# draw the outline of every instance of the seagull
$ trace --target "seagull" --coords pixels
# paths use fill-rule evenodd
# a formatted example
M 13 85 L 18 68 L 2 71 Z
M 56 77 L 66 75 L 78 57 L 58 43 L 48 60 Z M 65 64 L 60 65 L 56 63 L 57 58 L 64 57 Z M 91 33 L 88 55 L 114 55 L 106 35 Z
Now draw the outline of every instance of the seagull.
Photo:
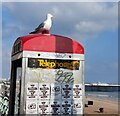
M 41 34 L 45 32 L 47 32 L 48 33 L 51 28 L 52 24 L 52 19 L 55 17 L 51 14 L 47 14 L 47 19 L 38 26 L 34 31 L 29 33 L 30 34 L 34 34 L 41 33 Z

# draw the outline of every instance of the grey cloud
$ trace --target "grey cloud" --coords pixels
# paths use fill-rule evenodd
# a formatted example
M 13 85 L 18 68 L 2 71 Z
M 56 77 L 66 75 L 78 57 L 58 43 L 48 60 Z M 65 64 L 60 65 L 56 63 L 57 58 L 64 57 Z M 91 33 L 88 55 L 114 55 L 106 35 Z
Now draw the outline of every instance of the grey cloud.
M 80 35 L 86 38 L 87 38 L 86 35 L 96 36 L 98 34 L 102 31 L 113 29 L 117 28 L 117 3 L 108 5 L 105 3 L 89 3 L 81 2 L 83 3 L 77 2 L 79 3 L 5 3 L 5 7 L 9 8 L 12 15 L 16 18 L 17 22 L 19 22 L 26 27 L 23 28 L 28 28 L 31 30 L 30 31 L 36 27 L 41 22 L 45 19 L 46 15 L 48 12 L 53 13 L 54 16 L 55 14 L 55 20 L 54 18 L 52 30 L 54 33 L 58 33 L 68 35 L 69 33 L 75 34 L 73 35 L 80 33 Z
M 14 0 L 4 0 L 4 2 L 119 2 L 119 0 L 83 0 L 85 1 L 81 0 L 33 0 L 35 1 L 31 0 L 16 0 L 18 1 Z
M 96 23 L 98 22 L 86 21 L 81 21 L 80 23 L 75 25 L 76 30 L 77 30 L 85 34 L 87 33 L 87 34 L 99 32 L 103 29 L 103 25 Z
M 85 38 L 89 39 L 90 38 L 99 36 L 99 34 L 103 31 L 111 31 L 116 29 L 117 27 L 117 3 L 110 3 L 109 5 L 105 3 L 83 3 L 85 2 L 79 3 L 33 3 L 35 2 L 29 3 L 24 3 L 26 2 L 20 3 L 15 3 L 9 2 L 11 3 L 3 3 L 3 7 L 7 8 L 9 11 L 11 18 L 11 20 L 4 20 L 4 13 L 3 16 L 3 27 L 2 25 L 3 36 L 5 38 L 6 45 L 7 44 L 7 40 L 9 38 L 13 38 L 13 35 L 17 37 L 22 35 L 27 34 L 31 31 L 42 22 L 45 18 L 47 13 L 52 13 L 55 17 L 54 21 L 53 22 L 53 26 L 51 32 L 57 34 L 63 35 L 74 38 L 79 41 L 83 40 Z M 6 71 L 11 69 L 8 69 L 10 65 L 10 57 L 8 53 L 10 53 L 10 50 L 5 50 L 2 57 L 7 56 L 6 59 L 3 59 L 3 62 L 6 62 L 6 65 L 3 66 L 4 76 L 8 75 Z M 88 70 L 87 76 L 91 75 L 91 79 L 94 75 L 98 76 L 99 72 L 93 72 L 95 71 L 91 69 L 90 65 L 87 70 Z M 5 45 L 6 49 L 9 49 L 7 45 L 6 46 Z M 98 66 L 93 66 L 96 67 Z

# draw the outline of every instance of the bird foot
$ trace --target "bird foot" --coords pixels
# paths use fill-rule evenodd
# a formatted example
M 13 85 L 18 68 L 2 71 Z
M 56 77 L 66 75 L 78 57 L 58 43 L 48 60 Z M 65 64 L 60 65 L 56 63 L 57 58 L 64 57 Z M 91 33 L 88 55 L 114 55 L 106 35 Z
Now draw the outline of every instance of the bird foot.
M 50 31 L 49 30 L 46 30 L 42 31 L 42 34 L 50 34 Z

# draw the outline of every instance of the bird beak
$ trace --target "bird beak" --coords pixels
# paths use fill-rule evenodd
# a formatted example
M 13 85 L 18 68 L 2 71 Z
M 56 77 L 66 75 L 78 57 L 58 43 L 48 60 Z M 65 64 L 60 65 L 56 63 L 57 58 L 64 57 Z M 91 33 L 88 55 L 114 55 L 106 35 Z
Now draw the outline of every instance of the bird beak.
M 54 16 L 52 16 L 52 19 L 54 19 Z

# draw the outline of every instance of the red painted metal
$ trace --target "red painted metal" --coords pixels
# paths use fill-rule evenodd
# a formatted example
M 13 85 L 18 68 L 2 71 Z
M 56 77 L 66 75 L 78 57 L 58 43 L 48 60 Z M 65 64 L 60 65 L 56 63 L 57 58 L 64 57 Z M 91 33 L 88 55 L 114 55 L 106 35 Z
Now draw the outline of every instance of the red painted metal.
M 20 37 L 18 38 L 14 44 L 13 49 L 14 47 L 17 43 L 21 42 L 21 47 L 20 51 L 31 51 L 46 52 L 50 52 L 65 53 L 71 53 L 80 54 L 84 54 L 84 47 L 78 42 L 70 38 L 62 36 L 49 34 L 45 35 L 46 34 L 31 34 L 26 36 Z M 13 53 L 14 55 L 14 52 Z

